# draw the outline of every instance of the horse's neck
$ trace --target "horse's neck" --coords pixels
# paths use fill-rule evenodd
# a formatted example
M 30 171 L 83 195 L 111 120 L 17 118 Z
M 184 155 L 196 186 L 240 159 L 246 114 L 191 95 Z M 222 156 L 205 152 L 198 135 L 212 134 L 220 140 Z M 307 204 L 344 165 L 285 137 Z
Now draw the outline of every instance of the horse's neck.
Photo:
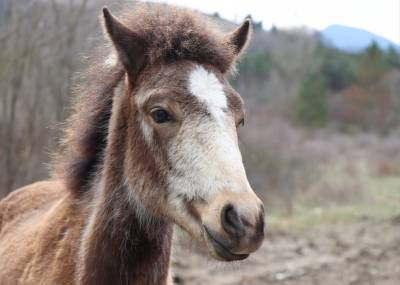
M 105 284 L 146 284 L 150 285 L 166 284 L 168 275 L 172 230 L 172 225 L 161 218 L 151 217 L 149 213 L 144 212 L 140 202 L 128 198 L 128 191 L 134 191 L 123 184 L 124 179 L 122 171 L 124 152 L 125 147 L 120 140 L 111 138 L 111 145 L 107 150 L 101 179 L 96 189 L 92 189 L 94 194 L 90 202 L 94 203 L 85 228 L 80 248 L 80 255 L 78 283 L 87 285 L 94 284 L 98 285 Z
M 165 284 L 168 274 L 172 231 L 172 227 L 168 222 L 155 218 L 150 221 L 143 217 L 139 217 L 137 212 L 133 210 L 132 202 L 122 201 L 123 193 L 129 189 L 122 188 L 117 190 L 110 196 L 99 193 L 96 198 L 95 204 L 84 232 L 81 246 L 80 266 L 81 270 L 78 284 L 94 284 L 98 285 L 105 284 Z

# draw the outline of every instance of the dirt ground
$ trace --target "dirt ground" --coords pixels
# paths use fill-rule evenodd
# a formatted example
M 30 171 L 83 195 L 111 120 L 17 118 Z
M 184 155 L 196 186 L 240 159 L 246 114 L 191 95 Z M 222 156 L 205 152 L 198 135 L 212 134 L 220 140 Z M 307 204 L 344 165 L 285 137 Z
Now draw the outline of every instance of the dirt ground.
M 240 263 L 225 265 L 212 261 L 179 246 L 175 250 L 173 260 L 173 267 L 176 284 L 207 285 L 248 284 L 321 285 L 396 285 L 400 284 L 400 216 L 387 220 L 380 221 L 365 219 L 354 222 L 345 222 L 340 224 L 315 226 L 311 229 L 286 231 L 282 230 L 273 230 L 269 231 L 262 247 L 259 251 Z

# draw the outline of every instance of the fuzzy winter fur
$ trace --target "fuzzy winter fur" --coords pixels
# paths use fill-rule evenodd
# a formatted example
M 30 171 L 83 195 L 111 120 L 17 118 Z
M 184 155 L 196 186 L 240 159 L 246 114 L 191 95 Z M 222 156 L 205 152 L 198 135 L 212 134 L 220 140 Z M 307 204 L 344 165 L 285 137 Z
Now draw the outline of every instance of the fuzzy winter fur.
M 240 47 L 240 51 L 230 40 L 230 35 L 222 34 L 210 20 L 195 12 L 188 10 L 164 5 L 148 4 L 141 4 L 122 13 L 121 20 L 128 28 L 140 38 L 150 44 L 146 52 L 147 66 L 183 60 L 189 60 L 204 64 L 208 64 L 224 73 L 228 72 L 234 68 L 237 53 L 243 50 L 247 42 L 248 34 L 242 35 L 241 40 L 237 40 Z M 65 137 L 60 148 L 62 153 L 56 159 L 56 175 L 63 177 L 68 182 L 68 188 L 77 192 L 85 191 L 87 185 L 92 179 L 102 158 L 102 150 L 104 149 L 114 90 L 121 82 L 125 72 L 121 63 L 112 49 L 107 49 L 106 54 L 95 59 L 93 65 L 86 73 L 86 83 L 79 87 L 76 92 L 79 96 L 75 99 L 74 112 L 69 121 L 65 133 Z

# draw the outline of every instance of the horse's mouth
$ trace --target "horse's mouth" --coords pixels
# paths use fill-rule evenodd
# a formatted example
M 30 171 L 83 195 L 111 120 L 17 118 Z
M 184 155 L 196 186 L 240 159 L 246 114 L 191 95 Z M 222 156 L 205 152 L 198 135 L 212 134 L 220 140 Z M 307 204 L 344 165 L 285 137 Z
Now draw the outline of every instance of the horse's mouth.
M 249 255 L 250 254 L 236 254 L 232 252 L 224 245 L 223 241 L 204 225 L 204 228 L 209 242 L 212 246 L 214 251 L 217 256 L 217 258 L 222 260 L 225 261 L 234 261 L 246 259 Z

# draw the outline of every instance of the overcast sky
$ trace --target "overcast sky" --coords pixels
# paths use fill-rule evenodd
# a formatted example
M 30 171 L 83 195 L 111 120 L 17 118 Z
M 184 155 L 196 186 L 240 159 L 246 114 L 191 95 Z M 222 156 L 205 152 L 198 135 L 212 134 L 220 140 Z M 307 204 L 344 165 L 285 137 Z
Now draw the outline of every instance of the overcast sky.
M 265 28 L 269 28 L 273 25 L 280 27 L 306 26 L 312 28 L 320 30 L 332 24 L 340 24 L 364 29 L 382 36 L 395 42 L 400 44 L 400 0 L 163 0 L 162 0 L 156 0 L 156 2 L 164 2 L 192 8 L 208 13 L 212 13 L 217 12 L 226 19 L 238 21 L 242 20 L 246 15 L 251 14 L 255 20 L 262 20 Z

